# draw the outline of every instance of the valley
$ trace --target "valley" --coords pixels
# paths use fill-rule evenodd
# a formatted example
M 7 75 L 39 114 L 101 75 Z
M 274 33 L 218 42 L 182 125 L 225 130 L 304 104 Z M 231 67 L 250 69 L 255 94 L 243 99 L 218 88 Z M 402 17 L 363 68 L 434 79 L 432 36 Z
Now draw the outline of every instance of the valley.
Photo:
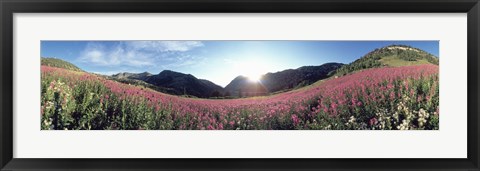
M 192 75 L 166 70 L 157 74 L 145 73 L 121 73 L 108 76 L 88 73 L 67 62 L 42 58 L 42 74 L 41 125 L 42 129 L 67 130 L 202 130 L 289 130 L 293 129 L 330 130 L 439 130 L 439 74 L 438 58 L 419 49 L 398 45 L 377 49 L 349 64 L 329 63 L 317 66 L 306 66 L 295 69 L 289 69 L 273 73 L 266 73 L 257 81 L 253 81 L 244 76 L 235 77 L 226 87 L 221 87 L 210 81 L 196 78 Z

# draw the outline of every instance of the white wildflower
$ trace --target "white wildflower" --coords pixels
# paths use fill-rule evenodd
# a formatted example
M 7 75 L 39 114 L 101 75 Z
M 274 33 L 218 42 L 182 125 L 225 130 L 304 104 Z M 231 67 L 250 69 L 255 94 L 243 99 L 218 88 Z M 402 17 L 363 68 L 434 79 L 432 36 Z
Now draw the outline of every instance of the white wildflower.
M 417 119 L 419 127 L 422 128 L 423 128 L 424 124 L 427 123 L 427 119 L 429 118 L 430 114 L 422 108 L 418 111 L 418 119 Z

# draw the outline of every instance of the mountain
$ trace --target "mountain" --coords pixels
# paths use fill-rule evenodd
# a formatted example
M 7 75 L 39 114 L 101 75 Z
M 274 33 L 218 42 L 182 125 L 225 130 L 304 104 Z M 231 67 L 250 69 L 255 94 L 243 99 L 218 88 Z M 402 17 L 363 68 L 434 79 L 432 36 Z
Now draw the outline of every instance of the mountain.
M 261 81 L 267 88 L 269 92 L 274 92 L 292 88 L 301 87 L 312 84 L 319 80 L 327 78 L 331 72 L 335 72 L 339 68 L 344 65 L 340 63 L 326 63 L 319 66 L 305 66 L 292 70 L 286 70 L 274 73 L 268 73 L 263 77 Z
M 223 92 L 223 88 L 207 80 L 199 79 L 190 74 L 185 74 L 168 70 L 165 70 L 156 75 L 147 76 L 144 81 L 151 84 L 156 86 L 161 87 L 169 88 L 174 90 L 176 95 L 189 95 L 197 97 L 206 98 L 216 95 L 221 96 L 219 94 Z
M 252 96 L 266 95 L 268 92 L 267 88 L 259 82 L 248 80 L 250 79 L 244 76 L 238 76 L 232 80 L 225 88 L 224 92 L 230 94 L 233 96 L 239 97 Z
M 202 79 L 199 79 L 190 74 L 186 74 L 169 70 L 165 70 L 156 75 L 147 72 L 139 73 L 131 73 L 125 72 L 112 75 L 111 78 L 116 80 L 120 82 L 138 85 L 142 85 L 153 89 L 159 91 L 170 94 L 179 95 L 185 95 L 205 98 L 212 97 L 218 97 L 223 95 L 223 88 L 217 85 L 210 81 Z
M 429 64 L 429 63 L 437 65 L 439 64 L 439 58 L 431 54 L 420 49 L 409 46 L 403 45 L 391 45 L 384 47 L 380 48 L 368 53 L 362 57 L 347 65 L 342 66 L 341 68 L 336 71 L 336 75 L 343 75 L 364 69 L 380 67 L 387 66 L 397 67 L 398 66 L 404 66 L 424 64 Z
M 138 73 L 134 73 L 122 72 L 124 73 L 120 73 L 112 75 L 112 77 L 119 79 L 133 79 L 145 81 L 144 80 L 148 77 L 153 75 L 147 72 L 140 73 L 136 74 Z
M 54 58 L 41 57 L 41 65 L 60 68 L 71 70 L 74 71 L 82 71 L 82 70 L 73 64 L 66 61 L 60 59 Z
M 295 69 L 291 69 L 280 71 L 281 72 L 269 73 L 263 75 L 259 82 L 250 81 L 247 77 L 242 76 L 238 76 L 228 84 L 225 88 L 225 92 L 228 92 L 235 96 L 249 96 L 262 95 L 274 92 L 287 90 L 312 84 L 313 83 L 319 80 L 327 78 L 329 74 L 340 68 L 344 64 L 336 63 L 328 63 L 318 66 L 305 66 Z
M 98 75 L 105 78 L 116 81 L 121 83 L 134 85 L 146 87 L 156 91 L 161 92 L 168 94 L 172 94 L 177 95 L 178 93 L 177 91 L 171 88 L 161 87 L 153 85 L 144 81 L 147 77 L 151 76 L 151 74 L 146 72 L 137 74 L 135 73 L 131 73 L 123 72 L 125 73 L 120 73 L 110 76 Z
M 364 69 L 388 66 L 392 67 L 414 65 L 425 64 L 429 63 L 439 65 L 439 58 L 418 48 L 402 45 L 391 45 L 376 49 L 366 54 L 362 57 L 347 65 L 339 63 L 328 63 L 318 66 L 305 66 L 295 69 L 289 69 L 278 72 L 265 74 L 259 81 L 252 81 L 244 76 L 238 76 L 231 81 L 225 88 L 223 88 L 207 80 L 199 79 L 192 75 L 168 70 L 164 70 L 155 76 L 147 72 L 141 73 L 121 73 L 111 76 L 121 82 L 132 84 L 143 85 L 156 90 L 170 94 L 179 95 L 186 95 L 204 98 L 225 96 L 244 97 L 266 95 L 272 93 L 286 91 L 309 85 L 334 75 L 341 76 Z

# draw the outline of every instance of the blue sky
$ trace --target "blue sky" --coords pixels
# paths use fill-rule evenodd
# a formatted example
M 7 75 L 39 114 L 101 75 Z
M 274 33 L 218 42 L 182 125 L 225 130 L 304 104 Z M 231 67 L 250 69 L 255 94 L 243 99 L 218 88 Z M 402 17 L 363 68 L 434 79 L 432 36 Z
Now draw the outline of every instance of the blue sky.
M 349 63 L 361 57 L 374 49 L 394 44 L 409 45 L 426 51 L 439 57 L 439 41 L 434 41 L 41 41 L 41 57 L 53 57 L 65 60 L 76 65 L 85 71 L 109 75 L 121 72 L 129 72 L 138 73 L 147 71 L 156 75 L 163 70 L 171 70 L 194 75 L 198 78 L 209 80 L 223 87 L 238 75 L 248 76 L 262 74 L 311 65 L 319 65 L 329 62 Z

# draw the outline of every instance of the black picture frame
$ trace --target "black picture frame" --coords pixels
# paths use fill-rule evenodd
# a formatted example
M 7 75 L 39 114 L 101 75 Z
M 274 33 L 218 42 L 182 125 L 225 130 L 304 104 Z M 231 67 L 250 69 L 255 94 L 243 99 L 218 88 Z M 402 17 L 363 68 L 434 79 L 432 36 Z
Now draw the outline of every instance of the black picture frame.
M 480 110 L 479 99 L 480 95 L 479 86 L 480 68 L 479 57 L 479 13 L 480 7 L 479 0 L 337 0 L 195 0 L 0 0 L 1 21 L 0 35 L 1 39 L 0 78 L 1 83 L 0 94 L 1 99 L 0 108 L 0 131 L 1 137 L 0 152 L 0 170 L 163 170 L 370 170 L 374 169 L 391 170 L 479 170 L 479 125 L 480 121 L 478 115 Z M 382 159 L 378 158 L 374 159 L 25 159 L 13 158 L 13 92 L 15 88 L 13 84 L 13 13 L 59 13 L 61 12 L 68 13 L 159 13 L 170 12 L 183 13 L 187 12 L 202 13 L 249 13 L 253 12 L 264 13 L 358 13 L 407 13 L 411 12 L 426 13 L 467 13 L 468 31 L 468 139 L 468 157 L 464 159 Z

